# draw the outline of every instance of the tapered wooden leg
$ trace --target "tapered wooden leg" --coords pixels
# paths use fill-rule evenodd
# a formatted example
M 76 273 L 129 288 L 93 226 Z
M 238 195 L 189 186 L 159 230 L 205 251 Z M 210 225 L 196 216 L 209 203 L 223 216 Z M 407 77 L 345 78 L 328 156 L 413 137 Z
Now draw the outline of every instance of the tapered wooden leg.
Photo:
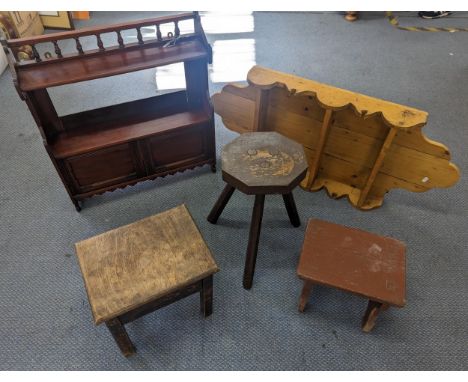
M 262 220 L 264 205 L 265 195 L 261 194 L 262 195 L 255 195 L 255 199 L 251 222 L 250 229 L 248 246 L 247 247 L 246 257 L 243 280 L 243 285 L 245 289 L 250 289 L 252 286 L 256 260 Z
M 291 223 L 294 227 L 299 227 L 301 223 L 300 220 L 297 210 L 296 206 L 292 192 L 287 194 L 282 194 L 282 195 L 287 212 Z
M 80 212 L 81 210 L 81 206 L 80 201 L 76 200 L 77 199 L 72 199 L 72 201 L 74 205 L 77 212 Z
M 213 207 L 210 213 L 207 218 L 208 221 L 213 224 L 216 224 L 217 221 L 222 212 L 230 199 L 235 189 L 234 187 L 228 184 L 226 184 L 226 185 L 217 201 Z
M 124 356 L 127 357 L 135 353 L 136 350 L 127 333 L 125 328 L 122 324 L 118 318 L 116 318 L 106 321 L 106 325 L 120 349 Z
M 306 281 L 304 281 L 304 283 L 301 294 L 298 309 L 300 313 L 304 312 L 307 303 L 311 292 L 313 287 L 313 283 Z
M 202 280 L 202 289 L 200 292 L 200 301 L 201 311 L 205 318 L 206 317 L 210 316 L 212 313 L 213 290 L 213 276 L 211 275 Z
M 365 332 L 369 332 L 374 328 L 377 317 L 379 312 L 385 304 L 371 300 L 369 300 L 368 305 L 366 311 L 362 320 L 362 330 Z M 384 310 L 386 309 L 385 307 Z

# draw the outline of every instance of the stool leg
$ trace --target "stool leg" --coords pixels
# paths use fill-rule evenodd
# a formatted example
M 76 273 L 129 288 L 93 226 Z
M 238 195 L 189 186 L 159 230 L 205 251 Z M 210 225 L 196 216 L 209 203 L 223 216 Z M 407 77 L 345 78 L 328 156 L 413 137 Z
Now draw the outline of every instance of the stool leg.
M 212 313 L 213 288 L 213 276 L 211 275 L 202 280 L 202 288 L 200 291 L 200 303 L 201 311 L 205 317 L 209 317 Z
M 365 332 L 369 332 L 374 328 L 375 324 L 378 314 L 383 307 L 384 311 L 388 305 L 378 302 L 371 300 L 369 300 L 368 305 L 366 311 L 362 320 L 362 330 Z
M 117 317 L 116 318 L 106 321 L 106 325 L 120 349 L 124 356 L 127 357 L 135 353 L 136 350 L 128 335 L 124 326 Z
M 230 199 L 235 189 L 234 187 L 228 184 L 226 184 L 226 185 L 217 201 L 213 207 L 210 213 L 207 218 L 208 221 L 213 224 L 216 224 L 217 221 L 222 212 Z
M 243 280 L 243 285 L 245 289 L 250 289 L 252 286 L 256 260 L 261 226 L 264 206 L 265 194 L 261 194 L 259 195 L 255 195 L 255 199 L 251 222 L 249 237 L 246 256 Z
M 291 223 L 294 227 L 299 227 L 301 223 L 300 220 L 297 210 L 296 206 L 292 192 L 287 194 L 282 194 L 282 195 L 287 212 Z
M 304 283 L 300 298 L 298 309 L 300 313 L 304 312 L 307 303 L 311 292 L 313 287 L 313 283 L 306 281 L 304 281 Z
M 74 205 L 77 212 L 80 212 L 82 208 L 82 203 L 83 203 L 82 201 L 80 205 L 80 201 L 76 200 L 77 199 L 72 199 L 72 201 Z

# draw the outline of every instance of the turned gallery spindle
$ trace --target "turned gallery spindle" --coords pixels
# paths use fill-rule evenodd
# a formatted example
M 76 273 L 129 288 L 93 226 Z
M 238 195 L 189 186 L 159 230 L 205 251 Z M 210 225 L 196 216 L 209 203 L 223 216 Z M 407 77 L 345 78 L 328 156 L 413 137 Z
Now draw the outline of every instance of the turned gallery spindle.
M 143 39 L 141 31 L 141 28 L 139 27 L 137 27 L 137 36 L 138 42 L 139 44 L 143 44 Z
M 37 61 L 35 62 L 40 62 L 42 61 L 38 52 L 34 44 L 32 45 L 31 46 L 33 54 L 33 58 Z
M 74 37 L 74 38 L 76 42 L 76 48 L 79 54 L 84 54 L 84 52 L 82 46 L 80 42 L 79 37 Z
M 100 34 L 96 34 L 97 41 L 97 45 L 100 51 L 104 51 L 105 50 L 102 39 L 101 38 Z
M 53 41 L 53 45 L 54 45 L 55 52 L 58 58 L 62 58 L 63 57 L 61 51 L 60 46 L 59 48 L 58 43 L 55 39 L 55 41 Z
M 156 24 L 156 30 L 157 40 L 160 41 L 162 40 L 162 34 L 160 29 L 160 25 L 158 24 Z
M 119 30 L 116 31 L 118 38 L 118 43 L 120 48 L 124 48 L 125 47 L 122 36 L 121 35 L 121 31 Z
M 174 31 L 175 37 L 179 37 L 180 35 L 180 30 L 178 25 L 178 21 L 175 21 L 174 24 L 175 24 L 175 28 Z

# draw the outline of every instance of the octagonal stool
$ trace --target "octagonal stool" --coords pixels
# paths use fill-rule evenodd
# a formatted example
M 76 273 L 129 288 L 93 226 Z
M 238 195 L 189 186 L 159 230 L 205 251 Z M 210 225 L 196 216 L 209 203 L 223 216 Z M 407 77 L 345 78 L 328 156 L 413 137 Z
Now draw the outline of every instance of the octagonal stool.
M 362 331 L 367 332 L 372 330 L 375 324 L 378 313 L 382 310 L 386 310 L 390 305 L 402 308 L 405 304 L 405 283 L 406 273 L 405 244 L 395 239 L 374 234 L 368 232 L 315 219 L 311 219 L 308 223 L 301 255 L 297 271 L 298 275 L 304 282 L 299 304 L 299 311 L 303 313 L 313 284 L 319 284 L 340 289 L 369 299 L 367 309 L 362 320 Z
M 212 314 L 212 278 L 218 268 L 209 250 L 185 205 L 181 205 L 172 209 L 136 222 L 107 232 L 75 244 L 77 255 L 93 316 L 96 325 L 105 322 L 121 351 L 126 356 L 133 354 L 135 349 L 124 327 L 125 324 L 187 296 L 199 292 L 202 313 L 206 317 Z
M 252 285 L 259 241 L 264 205 L 265 194 L 282 194 L 286 208 L 291 224 L 295 227 L 300 226 L 300 221 L 292 192 L 305 176 L 307 171 L 307 164 L 302 145 L 295 142 L 275 132 L 257 132 L 243 134 L 224 147 L 222 153 L 222 178 L 227 183 L 219 198 L 212 209 L 207 219 L 211 223 L 215 224 L 236 188 L 247 195 L 255 195 L 255 199 L 252 216 L 244 270 L 243 285 L 245 289 L 250 289 Z

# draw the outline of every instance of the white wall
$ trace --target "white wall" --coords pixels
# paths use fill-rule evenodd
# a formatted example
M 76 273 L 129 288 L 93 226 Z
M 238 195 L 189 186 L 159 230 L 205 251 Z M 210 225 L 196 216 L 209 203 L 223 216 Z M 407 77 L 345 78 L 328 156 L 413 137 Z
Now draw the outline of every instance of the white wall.
M 0 45 L 0 75 L 3 72 L 7 65 L 7 59 L 2 47 Z

